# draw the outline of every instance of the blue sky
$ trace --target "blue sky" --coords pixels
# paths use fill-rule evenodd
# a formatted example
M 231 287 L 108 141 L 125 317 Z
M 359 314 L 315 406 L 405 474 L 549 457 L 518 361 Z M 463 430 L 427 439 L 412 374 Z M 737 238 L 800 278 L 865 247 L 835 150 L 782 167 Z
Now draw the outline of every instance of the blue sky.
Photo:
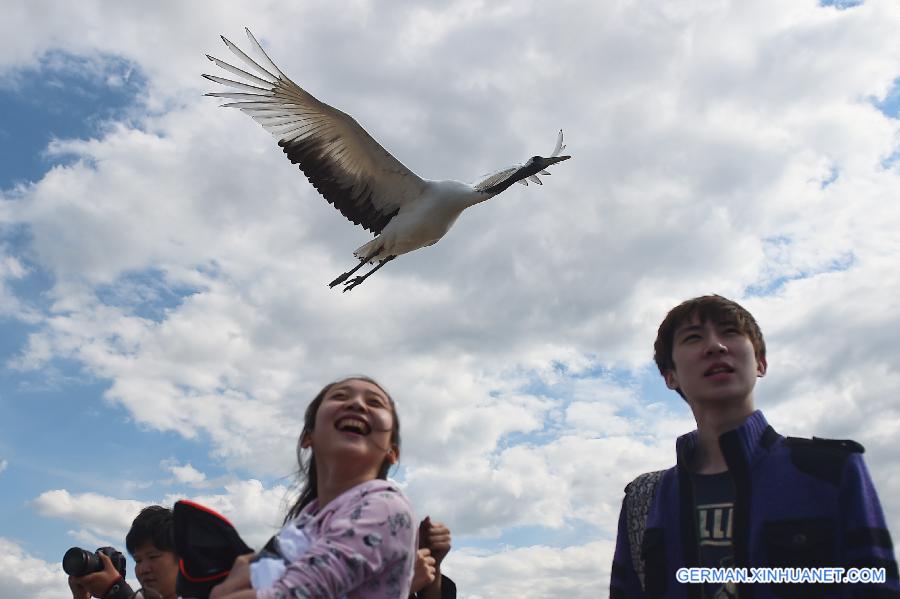
M 121 545 L 138 506 L 190 496 L 224 511 L 253 543 L 265 539 L 276 525 L 292 479 L 294 443 L 304 405 L 325 382 L 350 373 L 367 372 L 386 384 L 399 403 L 404 435 L 399 479 L 421 514 L 448 522 L 455 536 L 447 567 L 467 596 L 593 597 L 606 588 L 621 489 L 636 473 L 669 465 L 676 437 L 693 424 L 682 400 L 665 389 L 651 362 L 653 335 L 666 310 L 687 297 L 712 292 L 736 298 L 753 311 L 767 335 L 770 369 L 756 396 L 771 422 L 783 433 L 861 440 L 892 528 L 900 527 L 900 421 L 899 276 L 896 271 L 900 73 L 895 2 L 800 2 L 790 14 L 779 4 L 652 7 L 624 2 L 616 12 L 590 3 L 564 3 L 550 16 L 535 4 L 481 6 L 461 1 L 439 7 L 357 4 L 339 13 L 325 1 L 298 6 L 122 5 L 113 12 L 93 3 L 36 14 L 24 2 L 9 14 L 0 68 L 0 484 L 0 595 L 14 590 L 49 599 L 67 596 L 58 561 L 69 546 Z M 353 115 L 387 148 L 424 177 L 471 177 L 549 151 L 560 127 L 573 156 L 539 186 L 518 187 L 465 213 L 442 242 L 395 261 L 350 294 L 333 293 L 325 284 L 352 262 L 351 251 L 369 238 L 324 202 L 258 124 L 206 97 L 207 53 L 226 58 L 219 33 L 244 47 L 243 26 L 250 26 L 282 70 L 323 99 Z
M 35 517 L 29 502 L 48 489 L 65 488 L 74 493 L 94 492 L 115 496 L 122 493 L 148 504 L 159 500 L 158 488 L 122 488 L 123 482 L 156 480 L 163 475 L 161 464 L 171 460 L 189 463 L 214 476 L 222 469 L 208 459 L 202 445 L 173 433 L 150 430 L 133 419 L 125 410 L 102 401 L 110 382 L 85 371 L 80 363 L 59 358 L 38 371 L 23 371 L 9 366 L 38 326 L 5 317 L 0 323 L 0 359 L 8 366 L 0 370 L 0 452 L 9 465 L 3 473 L 5 491 L 0 498 L 0 527 L 8 537 L 30 540 L 23 545 L 51 562 L 77 541 L 59 534 L 59 520 Z M 47 156 L 46 148 L 53 139 L 88 139 L 102 136 L 111 123 L 125 119 L 140 103 L 145 83 L 137 69 L 116 57 L 104 57 L 104 72 L 79 69 L 87 62 L 78 56 L 51 52 L 37 67 L 16 71 L 0 90 L 0 113 L 6 115 L 0 127 L 6 151 L 0 165 L 0 186 L 9 192 L 40 180 L 47 170 L 67 162 L 66 157 Z M 4 229 L 2 238 L 12 255 L 19 257 L 29 273 L 9 285 L 16 295 L 45 310 L 49 305 L 43 295 L 53 284 L 53 276 L 30 256 L 28 227 Z M 148 318 L 177 304 L 188 290 L 158 286 L 158 293 L 135 311 Z M 139 284 L 154 286 L 153 272 L 130 274 Z M 116 304 L 116 289 L 97 290 L 106 303 Z M 109 73 L 127 74 L 127 80 L 110 81 Z

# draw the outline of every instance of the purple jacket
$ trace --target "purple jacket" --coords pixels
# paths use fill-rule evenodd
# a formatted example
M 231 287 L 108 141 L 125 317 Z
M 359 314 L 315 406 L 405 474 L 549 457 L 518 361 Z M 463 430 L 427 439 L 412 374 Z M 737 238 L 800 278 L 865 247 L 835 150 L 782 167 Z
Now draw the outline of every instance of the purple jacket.
M 733 537 L 735 567 L 863 567 L 886 568 L 886 584 L 740 584 L 739 599 L 763 599 L 789 597 L 900 598 L 897 565 L 880 503 L 861 455 L 863 447 L 852 441 L 786 438 L 775 432 L 758 410 L 738 428 L 721 435 L 719 442 L 735 486 Z M 610 599 L 701 598 L 700 585 L 679 583 L 675 578 L 678 568 L 700 566 L 692 486 L 687 466 L 697 443 L 696 430 L 677 439 L 677 465 L 664 473 L 656 489 L 647 519 L 641 552 L 645 563 L 646 590 L 642 590 L 632 562 L 624 503 L 620 519 L 610 587 Z

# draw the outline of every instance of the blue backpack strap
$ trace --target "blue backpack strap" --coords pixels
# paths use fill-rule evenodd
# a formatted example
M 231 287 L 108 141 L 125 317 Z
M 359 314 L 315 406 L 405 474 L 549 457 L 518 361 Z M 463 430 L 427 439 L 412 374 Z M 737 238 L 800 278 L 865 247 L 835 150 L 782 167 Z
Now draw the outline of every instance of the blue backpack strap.
M 647 519 L 655 494 L 658 484 L 666 470 L 660 470 L 641 474 L 625 487 L 625 502 L 629 543 L 633 566 L 641 585 L 642 590 L 645 590 L 645 565 L 641 555 L 641 551 Z

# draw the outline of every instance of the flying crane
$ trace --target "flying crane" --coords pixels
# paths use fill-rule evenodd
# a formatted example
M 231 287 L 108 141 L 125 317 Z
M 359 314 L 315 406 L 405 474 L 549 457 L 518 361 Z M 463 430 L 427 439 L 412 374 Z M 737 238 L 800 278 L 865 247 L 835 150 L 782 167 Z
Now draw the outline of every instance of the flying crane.
M 405 166 L 370 136 L 351 116 L 320 101 L 289 79 L 272 61 L 250 31 L 246 29 L 249 40 L 259 52 L 260 65 L 222 35 L 224 43 L 253 73 L 207 55 L 209 59 L 224 70 L 243 79 L 239 81 L 206 74 L 202 77 L 240 91 L 214 92 L 205 95 L 230 100 L 221 106 L 237 108 L 249 115 L 278 139 L 278 143 L 292 163 L 296 163 L 319 193 L 349 220 L 372 232 L 376 237 L 353 252 L 359 263 L 329 283 L 332 288 L 343 283 L 343 292 L 351 290 L 397 256 L 434 244 L 446 234 L 463 210 L 497 195 L 515 183 L 542 183 L 538 175 L 549 175 L 546 167 L 571 158 L 560 154 L 564 147 L 562 129 L 558 135 L 555 149 L 549 157 L 534 156 L 523 164 L 502 169 L 473 184 L 450 180 L 436 181 L 421 178 Z M 350 277 L 367 263 L 376 265 L 362 276 Z

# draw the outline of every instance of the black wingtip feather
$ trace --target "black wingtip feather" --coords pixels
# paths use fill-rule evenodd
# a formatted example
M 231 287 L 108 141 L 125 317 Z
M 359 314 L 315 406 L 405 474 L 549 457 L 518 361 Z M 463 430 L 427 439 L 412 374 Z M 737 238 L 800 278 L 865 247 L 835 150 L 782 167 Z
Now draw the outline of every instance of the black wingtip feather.
M 320 147 L 313 142 L 279 140 L 278 143 L 292 163 L 296 164 L 318 192 L 350 221 L 359 225 L 377 235 L 398 212 L 399 208 L 387 214 L 378 210 L 372 200 L 373 190 L 367 187 L 355 192 L 352 187 L 345 187 L 340 184 L 326 162 L 322 163 Z

